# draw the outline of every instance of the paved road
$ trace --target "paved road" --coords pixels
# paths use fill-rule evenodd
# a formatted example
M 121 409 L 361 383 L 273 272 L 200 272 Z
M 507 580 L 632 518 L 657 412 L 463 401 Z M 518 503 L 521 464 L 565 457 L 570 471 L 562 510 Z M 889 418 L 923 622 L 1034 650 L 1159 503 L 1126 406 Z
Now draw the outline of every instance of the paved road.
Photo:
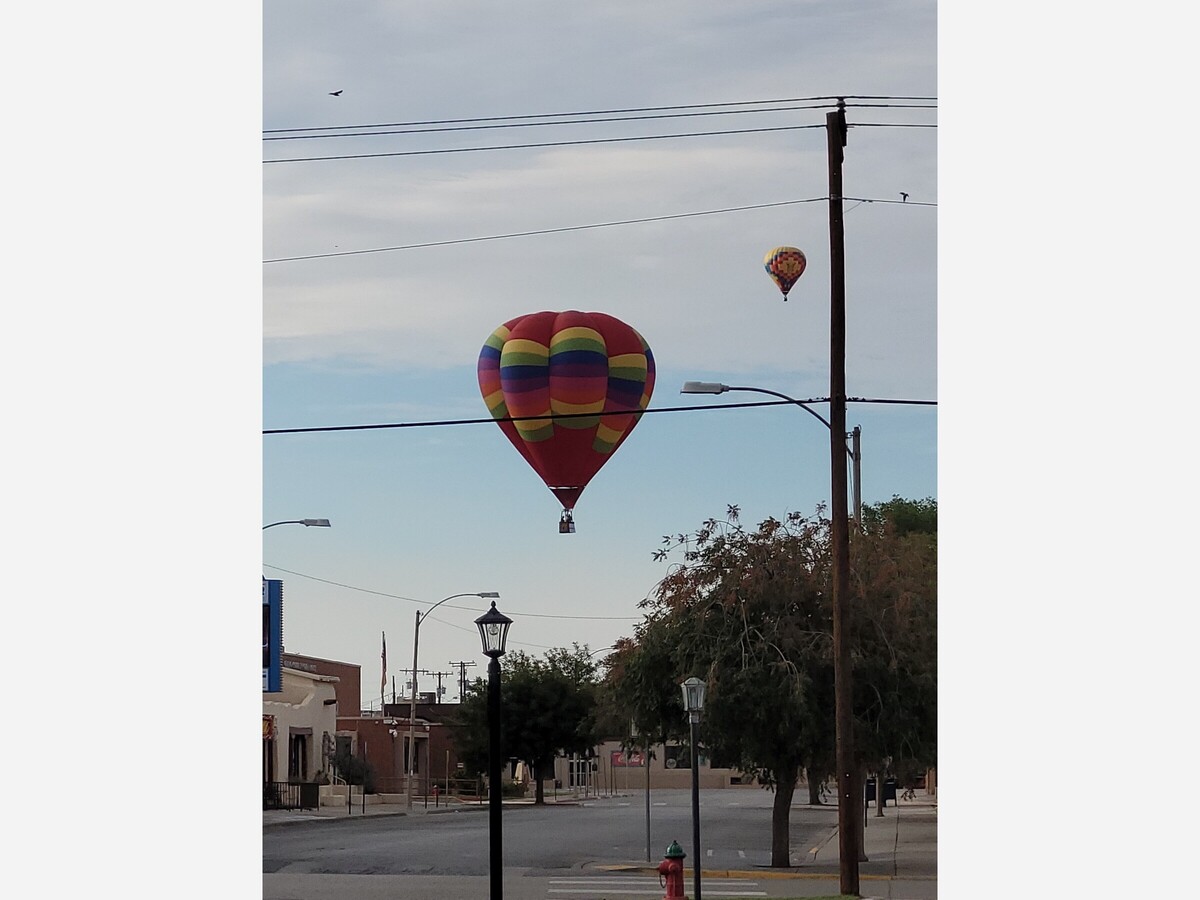
M 488 874 L 489 820 L 485 808 L 444 814 L 363 818 L 331 828 L 324 822 L 266 830 L 263 837 L 263 873 L 484 875 Z M 594 863 L 647 862 L 645 797 L 635 795 L 585 801 L 578 805 L 530 806 L 504 809 L 504 865 L 531 873 L 553 874 Z M 701 826 L 702 866 L 707 869 L 743 869 L 770 865 L 770 792 L 750 789 L 702 791 Z M 690 791 L 662 790 L 651 794 L 650 836 L 651 862 L 657 865 L 667 844 L 676 839 L 686 847 L 691 844 Z M 791 834 L 794 862 L 799 865 L 808 850 L 832 836 L 836 823 L 836 809 L 797 809 L 791 812 Z M 684 861 L 690 873 L 692 859 Z
M 368 875 L 298 875 L 278 874 L 263 876 L 262 900 L 488 900 L 490 883 L 487 876 Z M 503 887 L 505 900 L 632 900 L 662 897 L 664 892 L 656 877 L 644 875 L 575 873 L 552 876 L 529 876 L 506 868 Z M 705 876 L 702 882 L 703 898 L 756 897 L 779 898 L 827 897 L 839 894 L 836 876 L 799 879 L 736 879 Z M 886 900 L 937 900 L 937 882 L 932 880 L 865 880 L 862 884 L 862 896 Z M 685 881 L 685 893 L 692 895 L 691 876 Z

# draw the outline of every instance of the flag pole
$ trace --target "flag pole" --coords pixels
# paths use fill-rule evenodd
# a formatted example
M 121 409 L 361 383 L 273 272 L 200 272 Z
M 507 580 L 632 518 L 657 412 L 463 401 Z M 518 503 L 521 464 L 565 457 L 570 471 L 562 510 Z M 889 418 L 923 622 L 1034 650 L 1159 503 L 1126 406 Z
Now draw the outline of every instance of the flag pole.
M 387 669 L 386 646 L 386 636 L 385 632 L 381 632 L 381 665 L 382 669 L 381 674 L 381 708 L 380 712 L 381 718 L 384 714 L 384 710 L 386 690 Z

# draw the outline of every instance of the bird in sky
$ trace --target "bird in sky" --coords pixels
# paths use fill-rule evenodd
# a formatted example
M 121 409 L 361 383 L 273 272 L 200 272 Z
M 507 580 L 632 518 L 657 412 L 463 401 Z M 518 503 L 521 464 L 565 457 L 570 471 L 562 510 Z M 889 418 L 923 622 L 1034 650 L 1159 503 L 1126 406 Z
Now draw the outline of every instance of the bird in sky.
M 904 192 L 900 192 L 900 194 L 902 198 L 902 202 L 906 202 L 909 195 L 908 193 Z
M 329 95 L 334 96 L 336 97 L 341 95 L 343 91 L 340 89 L 338 90 L 333 92 L 329 92 Z

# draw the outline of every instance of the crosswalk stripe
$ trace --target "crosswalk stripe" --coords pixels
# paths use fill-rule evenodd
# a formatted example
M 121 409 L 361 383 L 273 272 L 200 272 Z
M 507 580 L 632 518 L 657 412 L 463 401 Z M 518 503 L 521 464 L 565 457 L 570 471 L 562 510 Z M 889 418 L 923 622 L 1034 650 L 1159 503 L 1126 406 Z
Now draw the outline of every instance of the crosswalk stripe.
M 568 894 L 584 894 L 608 896 L 615 895 L 662 896 L 662 886 L 639 888 L 620 888 L 606 887 L 584 888 L 549 888 L 547 893 L 551 895 Z M 704 894 L 711 897 L 767 897 L 766 891 L 734 891 L 704 888 Z
M 550 884 L 658 884 L 658 879 L 653 876 L 640 877 L 633 875 L 595 875 L 590 877 L 570 878 L 550 878 Z M 747 881 L 743 878 L 704 878 L 704 884 L 724 884 L 724 886 L 733 886 L 733 884 L 744 884 L 749 887 L 758 887 L 758 881 Z
M 663 889 L 656 878 L 633 876 L 597 876 L 579 878 L 549 879 L 548 895 L 596 895 L 662 896 Z M 757 882 L 740 879 L 723 879 L 713 878 L 703 880 L 704 891 L 708 896 L 733 898 L 740 897 L 767 897 L 766 891 L 752 889 L 757 887 Z

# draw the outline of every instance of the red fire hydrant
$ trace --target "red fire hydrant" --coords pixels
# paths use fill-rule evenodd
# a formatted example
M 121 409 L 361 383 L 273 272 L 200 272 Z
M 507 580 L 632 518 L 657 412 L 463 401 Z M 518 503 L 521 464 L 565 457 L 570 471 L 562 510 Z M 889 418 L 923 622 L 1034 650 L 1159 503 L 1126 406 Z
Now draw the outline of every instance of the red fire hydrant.
M 660 886 L 665 886 L 666 890 L 663 900 L 681 900 L 684 896 L 684 869 L 682 860 L 687 857 L 677 841 L 672 841 L 666 850 L 664 859 L 657 868 L 660 878 Z

